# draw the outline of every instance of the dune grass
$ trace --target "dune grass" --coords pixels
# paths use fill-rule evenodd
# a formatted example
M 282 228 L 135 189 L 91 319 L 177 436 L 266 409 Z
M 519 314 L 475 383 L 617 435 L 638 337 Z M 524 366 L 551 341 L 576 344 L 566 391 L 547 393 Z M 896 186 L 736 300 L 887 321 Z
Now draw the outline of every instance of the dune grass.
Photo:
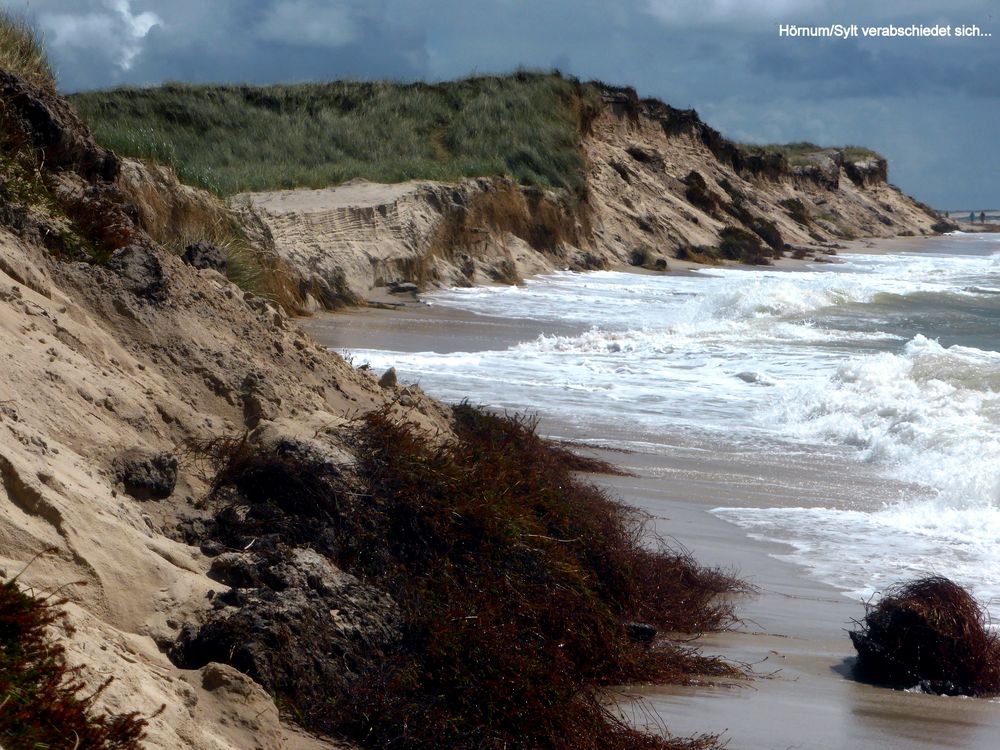
M 555 74 L 521 73 L 505 76 L 478 77 L 440 84 L 342 81 L 323 84 L 279 85 L 261 87 L 170 84 L 150 89 L 125 88 L 72 95 L 71 100 L 101 142 L 122 155 L 145 158 L 174 166 L 182 180 L 224 194 L 285 188 L 330 186 L 357 177 L 383 182 L 397 182 L 415 178 L 447 180 L 473 176 L 507 175 L 524 184 L 573 190 L 582 188 L 584 162 L 578 147 L 579 108 L 595 95 L 588 87 Z
M 15 74 L 33 84 L 51 91 L 55 90 L 54 74 L 48 61 L 40 35 L 25 18 L 8 10 L 0 9 L 0 68 Z
M 785 156 L 790 166 L 806 166 L 812 163 L 810 157 L 822 151 L 831 150 L 839 151 L 845 162 L 856 162 L 882 158 L 878 153 L 870 149 L 854 145 L 825 147 L 809 142 L 795 142 L 786 144 L 738 144 L 739 149 L 745 153 L 779 153 Z
M 382 409 L 359 419 L 351 431 L 356 477 L 349 487 L 335 468 L 295 465 L 292 452 L 256 447 L 244 440 L 215 441 L 206 453 L 216 468 L 215 497 L 242 507 L 236 515 L 223 508 L 216 517 L 222 544 L 241 549 L 264 533 L 280 537 L 279 544 L 310 547 L 393 597 L 403 611 L 403 628 L 397 649 L 340 687 L 321 683 L 307 671 L 292 677 L 294 683 L 274 690 L 289 709 L 313 730 L 348 738 L 366 747 L 412 750 L 470 750 L 474 748 L 652 750 L 716 747 L 715 738 L 671 739 L 642 734 L 619 721 L 600 686 L 640 681 L 685 682 L 698 675 L 738 677 L 740 669 L 663 637 L 650 644 L 630 637 L 630 623 L 647 623 L 665 632 L 695 633 L 726 627 L 734 618 L 724 593 L 745 588 L 728 574 L 699 567 L 689 556 L 651 541 L 639 514 L 573 474 L 575 468 L 608 469 L 599 463 L 583 462 L 536 435 L 531 420 L 493 415 L 463 404 L 455 409 L 455 438 L 437 445 Z

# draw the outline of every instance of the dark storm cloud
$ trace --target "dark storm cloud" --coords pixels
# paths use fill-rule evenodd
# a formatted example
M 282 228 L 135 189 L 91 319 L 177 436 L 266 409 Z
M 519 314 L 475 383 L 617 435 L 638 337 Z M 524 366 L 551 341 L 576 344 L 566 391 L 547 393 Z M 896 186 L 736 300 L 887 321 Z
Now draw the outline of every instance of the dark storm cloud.
M 732 137 L 758 142 L 797 140 L 868 143 L 889 155 L 894 180 L 917 196 L 941 206 L 1000 204 L 995 176 L 1000 170 L 1000 153 L 990 151 L 992 126 L 1000 113 L 1000 28 L 992 0 L 655 0 L 466 0 L 30 0 L 26 7 L 46 37 L 63 89 L 74 90 L 122 84 L 154 84 L 166 80 L 272 82 L 371 77 L 440 79 L 525 66 L 560 69 L 578 76 L 634 85 L 643 94 L 657 96 L 677 106 L 698 108 L 708 121 Z M 936 39 L 850 40 L 778 38 L 777 27 L 781 24 L 977 24 L 998 36 L 979 39 Z M 0 0 L 5 7 L 25 8 L 25 0 Z

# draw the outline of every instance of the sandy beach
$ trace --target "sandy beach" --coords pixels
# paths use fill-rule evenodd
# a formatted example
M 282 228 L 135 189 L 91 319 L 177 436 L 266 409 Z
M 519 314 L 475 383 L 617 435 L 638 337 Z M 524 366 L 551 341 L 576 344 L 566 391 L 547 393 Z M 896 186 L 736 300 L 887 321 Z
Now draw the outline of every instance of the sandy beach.
M 674 734 L 722 733 L 733 748 L 993 748 L 1000 723 L 1000 707 L 995 702 L 903 692 L 858 683 L 850 678 L 854 651 L 847 635 L 853 621 L 864 616 L 863 603 L 809 576 L 803 568 L 782 558 L 791 549 L 749 537 L 745 531 L 710 512 L 720 506 L 852 507 L 857 498 L 888 497 L 900 489 L 866 467 L 832 455 L 792 454 L 777 462 L 746 444 L 706 443 L 679 435 L 647 453 L 606 452 L 604 457 L 626 468 L 634 477 L 595 477 L 631 504 L 651 514 L 656 531 L 671 543 L 689 549 L 701 563 L 735 569 L 760 590 L 738 605 L 743 624 L 734 631 L 704 637 L 697 643 L 707 652 L 751 665 L 755 678 L 736 684 L 689 687 L 630 686 L 627 690 L 643 700 L 624 709 L 638 725 L 665 726 Z M 319 342 L 338 351 L 356 348 L 450 352 L 498 349 L 548 333 L 572 333 L 580 327 L 565 323 L 565 329 L 518 318 L 499 319 L 415 303 L 393 310 L 362 310 L 317 317 L 304 323 Z M 851 251 L 868 253 L 913 250 L 922 243 L 918 237 L 892 241 L 852 243 Z M 540 432 L 596 444 L 615 436 L 574 432 L 574 427 L 542 420 Z

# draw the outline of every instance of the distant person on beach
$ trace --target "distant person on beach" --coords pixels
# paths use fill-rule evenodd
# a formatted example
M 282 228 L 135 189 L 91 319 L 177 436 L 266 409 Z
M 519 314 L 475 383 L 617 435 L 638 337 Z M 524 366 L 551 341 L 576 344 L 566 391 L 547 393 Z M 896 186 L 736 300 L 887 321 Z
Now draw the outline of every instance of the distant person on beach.
M 951 212 L 947 211 L 945 213 L 945 218 L 950 218 L 950 213 Z
M 970 223 L 975 223 L 975 214 L 973 210 L 969 215 L 969 219 Z
M 985 212 L 981 210 L 980 215 L 980 223 L 984 224 L 986 219 Z

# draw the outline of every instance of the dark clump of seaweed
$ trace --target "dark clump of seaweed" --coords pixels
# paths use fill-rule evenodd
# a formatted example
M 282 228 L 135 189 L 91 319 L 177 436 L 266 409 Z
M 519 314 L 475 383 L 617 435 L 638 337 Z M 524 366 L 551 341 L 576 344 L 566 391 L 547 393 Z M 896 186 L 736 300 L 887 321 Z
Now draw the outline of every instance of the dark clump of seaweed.
M 742 669 L 662 636 L 650 643 L 635 637 L 636 623 L 647 632 L 692 634 L 726 627 L 736 621 L 728 593 L 747 590 L 745 585 L 725 573 L 700 567 L 689 556 L 650 539 L 643 516 L 574 473 L 609 469 L 539 437 L 530 418 L 491 414 L 466 404 L 455 407 L 454 438 L 436 441 L 396 418 L 387 408 L 360 417 L 347 436 L 355 458 L 349 483 L 318 464 L 302 465 L 303 452 L 235 440 L 217 444 L 212 463 L 220 469 L 214 492 L 219 499 L 236 489 L 239 514 L 224 508 L 215 517 L 232 546 L 266 531 L 326 553 L 336 564 L 390 595 L 401 607 L 404 625 L 397 647 L 344 685 L 332 689 L 304 673 L 295 696 L 277 696 L 311 729 L 373 747 L 399 747 L 407 750 L 485 748 L 651 748 L 714 748 L 715 737 L 681 740 L 642 733 L 621 722 L 603 692 L 604 686 L 644 681 L 683 683 L 699 677 L 741 677 Z
M 69 630 L 70 626 L 59 608 L 60 602 L 50 597 L 35 597 L 21 590 L 16 579 L 0 582 L 0 745 L 10 750 L 22 750 L 30 748 L 76 748 L 92 750 L 140 750 L 146 722 L 136 713 L 109 715 L 96 712 L 93 704 L 111 681 L 106 682 L 88 695 L 79 668 L 68 667 L 63 647 L 55 641 L 49 629 L 56 626 Z
M 720 231 L 720 237 L 718 252 L 723 258 L 751 265 L 771 265 L 770 257 L 771 251 L 765 249 L 760 239 L 757 235 L 735 226 L 728 225 Z
M 855 670 L 857 676 L 868 681 L 900 688 L 919 687 L 925 691 L 941 694 L 982 696 L 1000 693 L 1000 642 L 996 633 L 990 629 L 988 615 L 968 591 L 947 578 L 932 576 L 893 586 L 876 604 L 868 603 L 864 618 L 849 635 L 859 655 Z

